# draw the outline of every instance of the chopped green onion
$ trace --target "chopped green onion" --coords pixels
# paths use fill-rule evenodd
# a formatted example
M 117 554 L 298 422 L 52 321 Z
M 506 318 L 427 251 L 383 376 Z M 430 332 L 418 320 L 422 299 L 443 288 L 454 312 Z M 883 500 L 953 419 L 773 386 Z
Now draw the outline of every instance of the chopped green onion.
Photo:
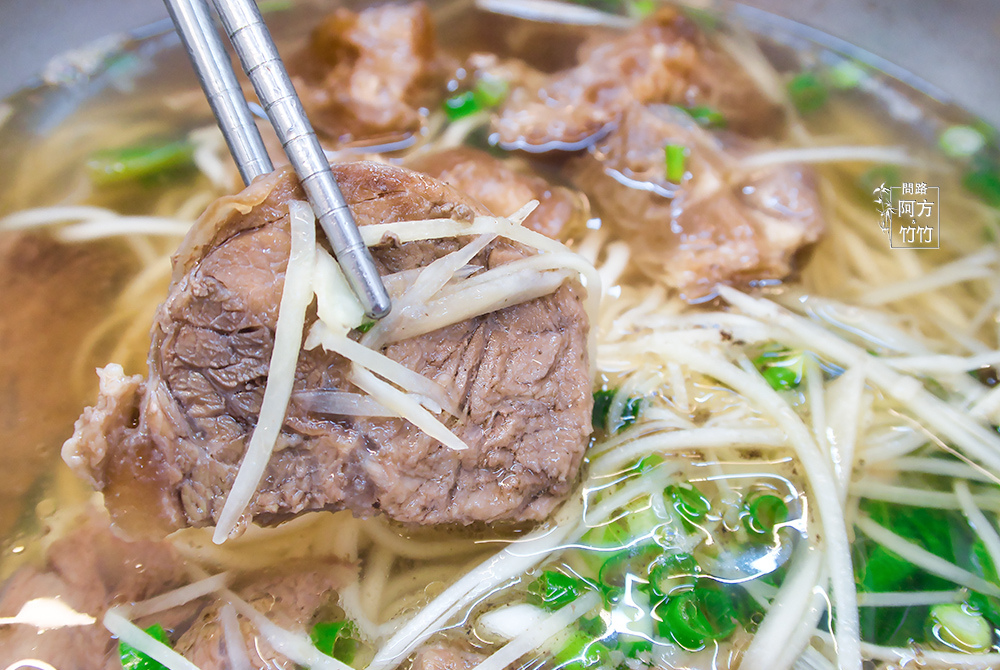
M 658 632 L 662 637 L 674 640 L 680 646 L 692 652 L 704 648 L 706 640 L 721 640 L 732 634 L 737 627 L 736 612 L 731 597 L 723 591 L 715 587 L 698 585 L 694 590 L 681 593 L 663 601 L 654 608 L 654 613 L 658 618 Z
M 626 526 L 618 520 L 592 528 L 583 536 L 582 543 L 586 546 L 600 549 L 621 548 L 629 544 L 631 539 Z
M 669 144 L 665 148 L 666 174 L 667 180 L 674 183 L 681 183 L 685 174 L 686 153 L 687 149 L 683 145 Z
M 965 605 L 957 604 L 942 604 L 931 607 L 929 619 L 935 635 L 943 642 L 948 645 L 966 652 L 984 652 L 992 646 L 993 631 L 988 621 L 978 612 Z
M 693 589 L 700 573 L 700 569 L 695 560 L 690 554 L 679 553 L 677 554 L 664 554 L 653 565 L 649 571 L 649 583 L 655 594 L 662 596 L 671 596 Z
M 685 521 L 693 524 L 702 520 L 709 511 L 711 507 L 709 500 L 693 485 L 670 485 L 664 490 L 664 494 L 669 500 L 674 508 Z
M 701 607 L 712 628 L 712 639 L 724 639 L 733 633 L 737 626 L 736 611 L 733 605 L 733 599 L 728 593 L 717 587 L 711 586 L 699 586 L 692 592 L 697 596 Z
M 961 565 L 955 554 L 955 543 L 960 526 L 957 522 L 958 515 L 951 511 L 892 504 L 881 501 L 864 500 L 861 509 L 877 523 L 891 530 L 898 535 L 917 544 L 926 550 L 944 559 Z M 924 573 L 915 566 L 896 554 L 878 545 L 872 546 L 863 541 L 858 545 L 861 555 L 855 563 L 860 590 L 874 592 L 899 590 L 904 587 L 919 590 L 933 590 L 949 588 L 949 583 L 941 578 Z
M 958 511 L 924 508 L 863 499 L 861 509 L 877 523 L 935 555 L 992 582 L 997 583 L 985 550 L 980 551 L 975 533 Z M 923 570 L 903 558 L 866 538 L 860 536 L 853 547 L 858 592 L 929 591 L 953 589 L 954 583 Z M 927 626 L 930 610 L 929 605 L 893 608 L 864 608 L 861 612 L 861 639 L 878 644 L 898 646 L 916 642 L 935 641 L 934 631 Z M 972 592 L 967 599 L 988 620 L 995 618 L 1000 624 L 1000 601 Z
M 336 621 L 334 622 L 322 622 L 315 624 L 310 634 L 310 638 L 317 649 L 323 653 L 347 664 L 353 663 L 357 646 L 355 626 L 351 621 Z
M 768 494 L 753 497 L 747 504 L 747 514 L 744 518 L 744 525 L 751 534 L 758 535 L 769 535 L 773 533 L 775 526 L 786 521 L 788 517 L 789 511 L 787 504 L 780 497 Z
M 612 522 L 592 528 L 581 538 L 581 545 L 589 550 L 584 552 L 583 559 L 598 574 L 606 563 L 622 553 L 634 555 L 644 547 L 643 540 L 649 544 L 657 529 L 666 521 L 659 517 L 650 505 L 646 504 L 641 508 L 637 505 L 627 507 L 621 517 Z
M 594 406 L 592 416 L 592 424 L 596 430 L 604 430 L 609 433 L 615 433 L 620 432 L 634 423 L 638 418 L 641 408 L 642 399 L 638 397 L 629 398 L 626 402 L 621 415 L 615 426 L 609 426 L 610 412 L 612 402 L 618 391 L 613 389 L 603 389 L 594 392 Z
M 968 603 L 984 616 L 994 627 L 1000 628 L 1000 598 L 993 596 L 989 596 L 976 592 L 971 592 L 968 596 Z
M 609 649 L 601 642 L 585 632 L 575 629 L 563 646 L 554 654 L 556 663 L 560 670 L 579 670 L 598 665 L 603 667 L 609 665 L 610 659 Z
M 726 121 L 723 115 L 716 109 L 706 106 L 694 106 L 690 107 L 683 107 L 681 108 L 697 122 L 700 126 L 708 128 L 722 128 L 726 127 Z
M 980 198 L 986 204 L 993 207 L 1000 207 L 1000 169 L 994 168 L 984 168 L 967 173 L 962 180 L 963 186 L 969 191 Z
M 916 567 L 893 552 L 876 544 L 863 559 L 855 562 L 855 566 L 860 590 L 864 592 L 880 592 L 893 591 L 909 578 L 917 572 Z
M 588 589 L 588 584 L 581 579 L 556 571 L 544 571 L 542 575 L 529 584 L 527 600 L 532 604 L 550 610 L 556 610 L 575 600 Z
M 124 642 L 119 642 L 119 654 L 123 670 L 167 670 L 166 666 Z M 159 624 L 155 624 L 145 629 L 146 633 L 161 643 L 169 645 L 170 640 L 163 626 Z
M 658 632 L 662 637 L 671 639 L 684 649 L 691 651 L 699 650 L 704 647 L 706 640 L 712 638 L 712 629 L 711 624 L 700 606 L 698 595 L 693 591 L 679 594 L 666 600 L 664 605 L 656 607 L 660 618 Z
M 627 658 L 635 659 L 641 654 L 651 652 L 653 645 L 652 640 L 646 638 L 633 635 L 625 635 L 619 633 L 617 641 L 617 650 L 621 652 Z
M 808 114 L 816 111 L 824 106 L 828 98 L 828 91 L 813 72 L 803 72 L 792 78 L 787 85 L 787 90 L 792 102 L 801 114 Z
M 628 513 L 619 521 L 624 525 L 630 541 L 634 542 L 637 538 L 651 537 L 656 529 L 664 524 L 666 519 L 661 517 L 647 499 L 641 499 L 627 508 Z
M 980 537 L 976 537 L 970 548 L 970 559 L 973 565 L 973 571 L 992 583 L 1000 585 L 997 572 L 989 553 Z M 973 606 L 992 624 L 996 627 L 1000 627 L 1000 598 L 975 592 L 971 592 L 968 598 L 969 603 Z
M 194 167 L 194 145 L 185 139 L 153 146 L 139 146 L 96 152 L 85 164 L 92 183 L 99 186 L 113 185 L 125 182 L 152 178 Z
M 478 106 L 482 109 L 487 109 L 499 106 L 505 100 L 509 90 L 509 85 L 507 81 L 493 76 L 482 76 L 477 81 L 473 90 L 473 97 Z
M 448 118 L 453 121 L 473 114 L 480 111 L 481 107 L 476 100 L 475 95 L 473 91 L 466 91 L 446 99 L 443 104 L 444 110 Z
M 366 333 L 372 329 L 376 324 L 378 322 L 371 320 L 373 321 L 364 321 L 354 329 L 362 333 Z
M 789 390 L 798 386 L 800 380 L 799 376 L 793 369 L 786 367 L 770 367 L 765 370 L 763 375 L 774 390 Z
M 630 16 L 640 19 L 643 19 L 649 16 L 655 12 L 657 5 L 656 0 L 630 0 L 628 7 L 628 12 Z
M 634 469 L 641 474 L 646 473 L 664 463 L 666 459 L 662 455 L 657 453 L 653 453 L 646 456 L 641 459 L 635 464 Z
M 786 391 L 796 388 L 801 383 L 804 366 L 804 355 L 800 352 L 792 352 L 783 348 L 777 348 L 766 351 L 754 359 L 753 363 L 771 387 L 778 391 Z
M 605 592 L 613 597 L 625 587 L 630 578 L 637 579 L 644 583 L 648 581 L 649 574 L 653 567 L 664 558 L 664 549 L 654 542 L 647 542 L 612 554 L 601 567 L 599 575 L 600 585 Z
M 940 147 L 946 155 L 958 158 L 972 156 L 983 148 L 986 143 L 986 139 L 978 129 L 967 125 L 949 126 L 942 134 L 939 140 Z
M 868 76 L 867 71 L 855 61 L 845 60 L 829 69 L 827 78 L 831 86 L 836 89 L 845 90 L 857 88 Z

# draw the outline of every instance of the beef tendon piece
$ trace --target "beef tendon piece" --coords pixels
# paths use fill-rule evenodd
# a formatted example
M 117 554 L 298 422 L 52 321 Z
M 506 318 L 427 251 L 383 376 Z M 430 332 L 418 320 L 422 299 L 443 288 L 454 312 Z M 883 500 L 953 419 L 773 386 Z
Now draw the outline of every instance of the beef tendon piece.
M 620 237 L 630 242 L 632 258 L 641 272 L 678 289 L 684 298 L 694 303 L 713 297 L 716 284 L 758 285 L 786 277 L 794 270 L 799 251 L 818 241 L 825 229 L 812 171 L 796 163 L 745 170 L 739 162 L 754 147 L 749 141 L 725 133 L 713 134 L 701 129 L 687 114 L 666 105 L 636 106 L 627 111 L 618 129 L 596 145 L 573 166 L 577 184 L 591 195 L 592 202 L 603 219 L 621 231 Z M 686 174 L 680 184 L 666 178 L 665 148 L 669 145 L 681 146 L 687 154 L 682 168 Z
M 327 415 L 304 399 L 315 391 L 337 390 L 362 393 L 348 382 L 349 361 L 322 348 L 300 351 L 291 402 L 266 471 L 247 512 L 261 522 L 275 522 L 307 511 L 349 509 L 361 517 L 380 512 L 398 521 L 421 524 L 543 519 L 568 494 L 576 478 L 590 430 L 591 397 L 587 345 L 589 325 L 583 303 L 585 292 L 576 280 L 566 280 L 555 292 L 385 346 L 381 353 L 442 386 L 459 410 L 441 421 L 470 448 L 460 451 L 449 449 L 402 418 Z M 125 377 L 119 368 L 104 368 L 99 402 L 85 411 L 62 452 L 67 464 L 101 490 L 114 520 L 130 534 L 160 534 L 182 527 L 216 523 L 257 420 L 265 388 L 290 244 L 288 201 L 306 198 L 289 170 L 279 170 L 236 195 L 217 200 L 195 225 L 176 256 L 174 279 L 152 327 L 148 379 Z M 410 170 L 374 163 L 334 165 L 334 174 L 359 225 L 440 218 L 469 222 L 486 210 L 447 185 Z M 414 270 L 462 247 L 471 237 L 399 243 L 388 237 L 371 250 L 382 275 Z M 484 248 L 466 267 L 474 274 L 527 256 L 525 249 L 499 238 Z M 306 333 L 317 318 L 311 308 L 306 316 Z
M 584 195 L 566 188 L 554 186 L 541 177 L 513 169 L 508 163 L 482 151 L 466 147 L 462 147 L 422 156 L 411 162 L 410 167 L 440 180 L 476 199 L 496 215 L 509 216 L 531 199 L 539 200 L 539 205 L 523 222 L 524 226 L 554 239 L 563 239 L 569 233 L 582 227 L 589 215 L 589 203 Z
M 0 663 L 3 667 L 16 666 L 24 659 L 38 659 L 62 670 L 96 670 L 121 667 L 116 648 L 116 641 L 100 622 L 109 606 L 150 598 L 183 585 L 189 581 L 183 560 L 169 543 L 144 541 L 128 542 L 113 536 L 106 515 L 95 509 L 88 509 L 69 521 L 72 530 L 49 546 L 43 565 L 21 567 L 0 587 L 0 617 L 14 617 L 30 599 L 52 598 L 80 613 L 94 617 L 93 625 L 70 626 L 40 631 L 31 625 L 0 626 Z M 172 620 L 162 619 L 163 625 L 170 626 Z M 184 613 L 173 612 L 175 620 Z
M 524 69 L 492 125 L 502 145 L 531 152 L 580 149 L 592 143 L 615 125 L 625 111 L 635 103 L 667 103 L 686 107 L 707 106 L 719 111 L 733 130 L 752 136 L 774 133 L 782 127 L 784 116 L 781 104 L 767 97 L 737 61 L 725 51 L 711 43 L 692 21 L 675 10 L 667 8 L 657 12 L 636 28 L 615 39 L 587 42 L 579 49 L 577 66 L 548 75 Z M 509 77 L 512 67 L 497 66 L 500 77 Z
M 281 571 L 259 573 L 239 578 L 231 588 L 237 595 L 274 625 L 291 632 L 306 635 L 324 614 L 332 610 L 338 601 L 338 591 L 357 580 L 357 568 L 335 560 L 321 563 L 315 561 L 287 564 Z M 222 613 L 223 603 L 216 601 L 204 608 L 177 641 L 175 649 L 201 670 L 229 670 L 234 651 L 229 647 L 230 641 L 243 644 L 243 651 L 234 653 L 249 659 L 251 668 L 293 668 L 294 664 L 270 645 L 259 632 L 254 622 L 241 614 L 236 617 L 237 627 L 227 636 Z
M 386 5 L 368 8 L 357 13 L 340 7 L 316 27 L 306 47 L 289 61 L 290 73 L 308 116 L 321 137 L 334 144 L 363 140 L 374 141 L 393 141 L 419 130 L 425 121 L 427 107 L 438 101 L 443 94 L 445 81 L 454 66 L 438 49 L 429 10 L 423 2 L 404 5 Z

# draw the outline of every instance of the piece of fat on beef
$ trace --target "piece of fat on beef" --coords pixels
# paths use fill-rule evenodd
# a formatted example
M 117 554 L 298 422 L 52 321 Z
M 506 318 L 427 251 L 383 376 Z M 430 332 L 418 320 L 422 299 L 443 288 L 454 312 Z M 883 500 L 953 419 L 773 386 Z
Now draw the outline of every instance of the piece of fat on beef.
M 707 106 L 720 112 L 731 129 L 749 136 L 773 135 L 783 127 L 784 113 L 781 104 L 767 96 L 735 58 L 709 40 L 688 17 L 668 7 L 653 14 L 636 28 L 610 40 L 603 36 L 580 47 L 577 66 L 547 75 L 523 66 L 519 68 L 501 62 L 483 69 L 501 79 L 513 79 L 511 91 L 492 124 L 502 146 L 534 152 L 581 149 L 587 147 L 616 125 L 625 111 L 635 104 L 667 103 L 685 107 Z
M 539 206 L 522 222 L 525 227 L 555 239 L 563 239 L 570 232 L 582 228 L 589 216 L 589 203 L 584 195 L 566 188 L 552 185 L 542 177 L 513 169 L 508 163 L 480 150 L 467 147 L 462 147 L 419 156 L 407 165 L 412 168 L 442 181 L 475 199 L 496 215 L 508 217 L 530 200 L 538 200 Z
M 632 261 L 639 270 L 679 290 L 683 298 L 694 303 L 714 297 L 716 284 L 745 285 L 784 278 L 794 271 L 800 251 L 818 241 L 825 229 L 812 171 L 801 164 L 786 164 L 749 170 L 740 168 L 739 159 L 753 148 L 750 141 L 724 133 L 713 134 L 701 128 L 683 112 L 665 105 L 634 106 L 627 111 L 618 128 L 572 165 L 576 183 L 590 194 L 592 204 L 605 221 L 618 228 L 620 237 L 630 243 Z M 679 185 L 666 179 L 665 145 L 682 145 L 688 152 L 684 165 L 687 175 Z
M 436 104 L 445 92 L 445 82 L 455 66 L 437 46 L 430 10 L 422 1 L 408 4 L 389 4 L 366 8 L 358 12 L 342 7 L 338 8 L 314 29 L 306 46 L 289 60 L 289 71 L 310 120 L 321 137 L 334 144 L 358 141 L 385 142 L 396 141 L 420 129 L 426 120 L 427 108 Z
M 347 382 L 348 361 L 321 348 L 300 352 L 291 403 L 263 479 L 246 512 L 261 523 L 273 523 L 308 511 L 348 509 L 362 517 L 380 513 L 403 523 L 425 524 L 541 520 L 572 490 L 591 428 L 592 399 L 587 347 L 588 321 L 583 306 L 584 290 L 576 280 L 563 283 L 554 293 L 384 347 L 383 354 L 438 383 L 459 403 L 459 417 L 441 418 L 470 448 L 461 452 L 447 448 L 403 419 L 337 416 L 312 411 L 302 392 L 331 389 L 360 392 Z M 132 394 L 135 381 L 107 367 L 96 407 L 85 411 L 63 450 L 64 461 L 101 490 L 113 519 L 129 534 L 160 535 L 181 527 L 213 525 L 218 518 L 256 421 L 266 381 L 289 246 L 288 201 L 305 197 L 289 170 L 278 170 L 234 196 L 221 198 L 199 219 L 177 253 L 172 286 L 153 323 L 148 376 Z M 334 165 L 334 174 L 359 225 L 436 218 L 470 222 L 485 209 L 446 185 L 411 170 L 374 163 Z M 417 268 L 463 246 L 471 237 L 398 244 L 388 239 L 371 250 L 382 275 Z M 471 263 L 486 269 L 523 257 L 526 250 L 500 238 L 490 243 Z M 309 310 L 305 332 L 317 317 Z
M 87 509 L 71 521 L 72 530 L 49 546 L 43 566 L 23 566 L 0 586 L 0 617 L 14 617 L 28 601 L 40 598 L 55 598 L 76 611 L 94 617 L 93 625 L 56 628 L 41 632 L 32 626 L 22 625 L 0 626 L 0 667 L 7 667 L 24 659 L 39 659 L 61 670 L 99 670 L 103 668 L 121 668 L 116 641 L 100 622 L 110 606 L 149 598 L 184 585 L 188 580 L 183 560 L 169 543 L 142 540 L 131 542 L 120 539 L 112 534 L 107 516 L 97 509 Z M 171 627 L 172 619 L 160 617 L 164 627 Z M 183 613 L 173 612 L 175 621 L 183 617 Z
M 331 614 L 338 602 L 338 590 L 357 580 L 357 570 L 355 566 L 332 559 L 324 562 L 310 560 L 283 566 L 280 571 L 258 573 L 237 578 L 231 590 L 273 624 L 287 631 L 308 636 L 312 626 Z M 251 668 L 274 668 L 292 670 L 298 666 L 271 646 L 252 621 L 241 614 L 237 614 L 238 634 L 226 634 L 222 616 L 223 601 L 216 600 L 204 608 L 176 642 L 175 650 L 202 670 L 231 670 L 234 652 L 249 659 Z M 242 650 L 230 650 L 231 643 L 242 645 Z

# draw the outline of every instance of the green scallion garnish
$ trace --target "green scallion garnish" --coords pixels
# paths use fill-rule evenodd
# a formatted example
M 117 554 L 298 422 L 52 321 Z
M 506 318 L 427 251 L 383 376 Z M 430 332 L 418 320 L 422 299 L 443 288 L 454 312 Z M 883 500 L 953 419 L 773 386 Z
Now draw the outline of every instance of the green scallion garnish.
M 764 378 L 773 389 L 779 391 L 785 391 L 795 389 L 801 383 L 804 366 L 804 355 L 800 352 L 792 352 L 782 348 L 766 351 L 753 360 L 754 365 L 761 373 Z
M 723 115 L 717 110 L 711 107 L 705 106 L 694 106 L 690 107 L 681 107 L 689 115 L 700 125 L 707 128 L 724 128 L 726 125 L 726 121 Z
M 614 389 L 603 389 L 594 392 L 594 403 L 592 415 L 592 425 L 597 430 L 603 430 L 612 434 L 619 432 L 632 425 L 638 418 L 642 405 L 642 399 L 638 397 L 632 397 L 627 400 L 620 416 L 614 426 L 609 425 L 612 402 L 618 391 Z
M 592 667 L 608 667 L 610 663 L 610 651 L 600 640 L 595 640 L 593 636 L 580 630 L 574 630 L 573 632 L 560 649 L 555 652 L 554 659 L 560 670 L 579 670 Z
M 506 98 L 509 91 L 509 84 L 505 80 L 490 76 L 482 76 L 477 81 L 473 89 L 473 96 L 480 109 L 488 109 L 496 107 L 503 103 Z
M 967 652 L 978 653 L 983 652 L 992 647 L 993 633 L 992 627 L 982 614 L 966 605 L 950 603 L 937 605 L 931 608 L 929 616 L 929 621 L 936 635 L 947 644 Z
M 628 4 L 628 14 L 631 16 L 639 19 L 643 19 L 653 14 L 657 6 L 656 0 L 631 0 Z
M 693 524 L 704 519 L 711 508 L 709 500 L 695 487 L 689 484 L 678 484 L 666 487 L 664 493 L 669 503 L 681 516 L 684 520 Z
M 965 188 L 978 197 L 986 204 L 993 207 L 1000 207 L 1000 168 L 984 168 L 968 172 L 961 181 Z
M 353 623 L 349 621 L 335 621 L 331 622 L 321 622 L 314 625 L 310 633 L 310 637 L 313 643 L 319 651 L 346 664 L 352 663 L 356 653 L 357 645 L 355 628 Z
M 857 88 L 868 76 L 867 71 L 855 61 L 845 60 L 830 68 L 827 73 L 827 79 L 832 87 L 836 89 L 845 90 Z
M 651 567 L 649 571 L 649 578 L 650 586 L 657 595 L 664 596 L 670 596 L 693 589 L 700 573 L 700 569 L 695 560 L 690 554 L 680 553 L 676 554 L 663 554 Z
M 85 165 L 91 180 L 95 185 L 103 186 L 158 177 L 194 167 L 194 145 L 186 140 L 179 140 L 163 144 L 138 146 L 102 151 L 93 154 Z
M 582 580 L 558 571 L 547 570 L 528 586 L 528 603 L 550 610 L 556 610 L 570 603 L 588 590 L 588 584 Z
M 939 144 L 943 152 L 950 157 L 961 158 L 972 156 L 981 150 L 986 144 L 986 137 L 976 128 L 966 125 L 956 125 L 949 127 L 943 131 L 939 139 Z
M 698 586 L 694 589 L 668 598 L 657 605 L 654 611 L 658 618 L 658 632 L 663 638 L 671 639 L 686 650 L 695 651 L 704 647 L 707 641 L 724 639 L 735 631 L 737 624 L 735 608 L 729 595 L 715 588 Z
M 682 182 L 685 172 L 686 157 L 687 149 L 683 145 L 669 144 L 665 147 L 666 173 L 666 177 L 668 181 L 678 184 Z
M 752 535 L 770 535 L 778 524 L 785 522 L 788 518 L 789 510 L 787 504 L 780 497 L 769 494 L 753 496 L 746 504 L 747 513 L 744 519 L 744 525 Z
M 788 82 L 787 91 L 793 103 L 801 114 L 807 114 L 815 112 L 824 106 L 828 98 L 828 90 L 813 72 L 802 72 L 794 77 Z
M 168 670 L 164 665 L 126 643 L 119 642 L 119 657 L 124 670 Z M 170 640 L 163 626 L 159 624 L 155 624 L 145 629 L 146 633 L 156 640 L 169 646 Z
M 446 116 L 453 121 L 469 116 L 481 110 L 481 108 L 476 99 L 473 91 L 466 91 L 448 98 L 444 101 L 443 106 Z

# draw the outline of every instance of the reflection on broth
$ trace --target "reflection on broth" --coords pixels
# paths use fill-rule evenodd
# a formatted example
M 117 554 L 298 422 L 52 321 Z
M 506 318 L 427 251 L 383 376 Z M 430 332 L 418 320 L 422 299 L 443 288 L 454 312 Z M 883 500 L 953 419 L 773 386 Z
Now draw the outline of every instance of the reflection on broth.
M 271 11 L 267 20 L 285 40 L 289 66 L 394 299 L 394 312 L 380 323 L 367 322 L 353 304 L 294 178 L 281 168 L 239 194 L 238 178 L 180 53 L 164 44 L 119 68 L 118 89 L 93 97 L 57 124 L 26 94 L 0 132 L 9 168 L 0 186 L 1 437 L 8 466 L 0 478 L 0 667 L 157 669 L 298 667 L 373 670 L 729 668 L 994 667 L 1000 665 L 1000 493 L 996 215 L 1000 186 L 992 132 L 859 64 L 798 43 L 795 49 L 703 15 L 635 4 L 510 4 L 503 13 L 532 12 L 537 21 L 444 3 Z M 937 186 L 939 249 L 894 249 L 880 225 L 879 192 L 906 184 Z M 603 11 L 602 26 L 572 25 L 591 11 Z

